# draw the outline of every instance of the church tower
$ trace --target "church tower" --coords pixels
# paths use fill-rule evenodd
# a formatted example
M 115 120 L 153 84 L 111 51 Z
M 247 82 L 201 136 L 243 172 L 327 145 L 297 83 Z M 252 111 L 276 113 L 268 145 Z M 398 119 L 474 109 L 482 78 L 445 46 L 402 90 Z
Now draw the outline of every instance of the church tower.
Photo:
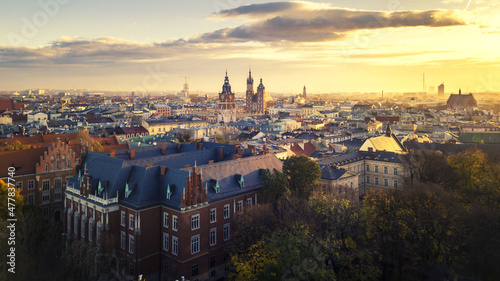
M 218 117 L 218 123 L 227 123 L 236 121 L 236 112 L 237 110 L 235 100 L 235 94 L 231 90 L 231 86 L 229 83 L 229 79 L 226 70 L 226 74 L 223 86 L 222 87 L 222 92 L 219 93 L 218 110 L 219 108 Z
M 262 114 L 265 112 L 265 107 L 264 102 L 265 104 L 264 98 L 265 92 L 265 88 L 262 82 L 262 77 L 260 80 L 260 83 L 257 88 L 257 107 L 256 109 L 257 113 Z
M 245 111 L 249 114 L 252 110 L 252 101 L 254 93 L 253 86 L 253 81 L 254 81 L 251 75 L 251 70 L 249 70 L 249 76 L 247 79 L 246 101 Z

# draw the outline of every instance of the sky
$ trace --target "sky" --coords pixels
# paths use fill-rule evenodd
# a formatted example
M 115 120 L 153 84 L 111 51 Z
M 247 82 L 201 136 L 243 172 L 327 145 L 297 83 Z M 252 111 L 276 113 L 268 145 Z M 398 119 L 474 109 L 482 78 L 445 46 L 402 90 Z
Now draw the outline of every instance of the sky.
M 246 90 L 246 79 L 250 67 L 257 87 L 260 77 L 269 93 L 300 93 L 305 84 L 309 93 L 364 92 L 422 92 L 424 72 L 426 88 L 444 83 L 446 92 L 458 92 L 459 87 L 466 92 L 500 92 L 500 2 L 484 0 L 383 0 L 291 1 L 196 0 L 184 1 L 156 0 L 0 0 L 0 90 L 19 90 L 40 88 L 71 89 L 88 89 L 98 91 L 163 92 L 180 91 L 187 76 L 191 93 L 220 92 L 226 69 L 234 92 L 241 93 Z

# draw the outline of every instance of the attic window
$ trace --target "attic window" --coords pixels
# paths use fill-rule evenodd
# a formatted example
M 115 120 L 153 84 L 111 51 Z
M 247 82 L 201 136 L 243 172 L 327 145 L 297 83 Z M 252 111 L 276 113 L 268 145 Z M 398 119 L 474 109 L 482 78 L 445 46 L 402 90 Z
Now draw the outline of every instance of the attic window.
M 170 186 L 168 183 L 167 188 L 166 199 L 169 200 L 171 199 L 172 192 L 170 188 Z
M 244 185 L 244 176 L 241 174 L 237 174 L 239 175 L 236 175 L 238 182 L 241 188 L 242 187 L 243 189 Z
M 128 198 L 132 191 L 132 190 L 129 189 L 128 183 L 126 183 L 125 190 L 125 198 Z
M 100 196 L 104 188 L 103 187 L 100 180 L 99 179 L 98 188 L 98 193 Z
M 220 193 L 220 186 L 218 180 L 216 180 L 216 182 L 213 188 L 214 188 L 215 193 L 218 194 Z

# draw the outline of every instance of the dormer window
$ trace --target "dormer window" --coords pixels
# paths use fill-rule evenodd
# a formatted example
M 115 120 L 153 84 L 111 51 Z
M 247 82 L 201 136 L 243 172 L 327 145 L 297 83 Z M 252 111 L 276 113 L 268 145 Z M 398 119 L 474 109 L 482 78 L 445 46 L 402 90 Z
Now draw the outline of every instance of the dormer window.
M 125 198 L 128 198 L 132 191 L 132 190 L 129 189 L 129 187 L 128 183 L 126 183 L 125 190 Z
M 242 187 L 243 189 L 244 185 L 244 176 L 242 175 L 237 175 L 238 182 L 241 188 Z
M 171 199 L 172 192 L 171 191 L 170 185 L 168 183 L 167 188 L 166 199 L 169 200 Z
M 214 186 L 214 190 L 216 194 L 219 194 L 220 192 L 220 186 L 218 181 L 217 179 Z

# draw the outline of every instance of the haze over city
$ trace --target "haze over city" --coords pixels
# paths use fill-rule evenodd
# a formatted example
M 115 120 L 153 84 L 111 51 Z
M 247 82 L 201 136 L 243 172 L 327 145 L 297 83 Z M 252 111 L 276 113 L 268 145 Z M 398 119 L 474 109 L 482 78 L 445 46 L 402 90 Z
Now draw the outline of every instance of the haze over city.
M 192 91 L 218 92 L 226 68 L 235 92 L 245 92 L 245 80 L 250 66 L 256 78 L 263 78 L 269 93 L 298 93 L 306 83 L 310 93 L 393 91 L 397 92 L 422 91 L 422 74 L 426 73 L 426 86 L 436 86 L 445 81 L 448 90 L 461 88 L 469 92 L 499 92 L 500 55 L 496 49 L 500 40 L 500 3 L 495 1 L 463 0 L 421 1 L 287 1 L 277 2 L 255 1 L 128 1 L 9 1 L 2 4 L 0 15 L 0 82 L 2 90 L 20 90 L 28 88 L 83 88 L 95 90 L 146 91 L 164 91 L 180 89 L 187 75 Z

